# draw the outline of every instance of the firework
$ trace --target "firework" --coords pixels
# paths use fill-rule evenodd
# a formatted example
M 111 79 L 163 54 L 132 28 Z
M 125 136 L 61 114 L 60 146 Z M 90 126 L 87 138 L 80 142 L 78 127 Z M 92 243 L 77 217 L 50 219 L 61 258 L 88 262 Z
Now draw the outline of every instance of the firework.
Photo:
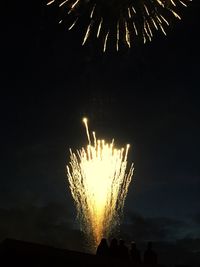
M 171 17 L 181 19 L 178 11 L 182 6 L 185 7 L 193 0 L 51 0 L 46 4 L 49 5 L 55 3 L 59 5 L 59 7 L 63 9 L 63 13 L 69 15 L 71 23 L 68 27 L 69 31 L 78 24 L 78 20 L 82 23 L 81 17 L 86 17 L 87 24 L 85 27 L 82 45 L 86 43 L 89 38 L 96 38 L 101 40 L 102 44 L 102 48 L 105 53 L 109 42 L 116 47 L 116 50 L 119 50 L 120 45 L 124 44 L 130 48 L 135 41 L 140 40 L 144 43 L 151 41 L 156 31 L 160 31 L 166 35 L 166 27 L 170 25 Z M 63 19 L 59 21 L 62 23 Z
M 118 149 L 114 147 L 114 139 L 110 144 L 103 140 L 96 139 L 95 131 L 92 134 L 92 138 L 93 142 L 92 143 L 89 130 L 88 131 L 87 119 L 82 120 L 85 124 L 88 141 L 88 144 L 86 148 L 82 148 L 75 153 L 70 150 L 70 163 L 67 167 L 67 173 L 72 196 L 76 204 L 78 217 L 80 221 L 81 228 L 95 248 L 103 236 L 109 238 L 109 235 L 115 227 L 119 225 L 119 220 L 121 215 L 128 189 L 133 173 L 134 168 L 132 163 L 128 172 L 126 172 L 127 164 L 127 160 L 129 145 L 124 148 Z

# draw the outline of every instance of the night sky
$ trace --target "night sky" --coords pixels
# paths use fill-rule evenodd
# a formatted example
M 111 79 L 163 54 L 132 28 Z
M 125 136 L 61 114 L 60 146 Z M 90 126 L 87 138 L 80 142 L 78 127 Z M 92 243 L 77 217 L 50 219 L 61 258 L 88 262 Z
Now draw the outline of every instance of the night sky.
M 118 53 L 111 50 L 104 54 L 99 49 L 95 43 L 88 43 L 85 47 L 81 47 L 82 30 L 78 29 L 68 32 L 66 27 L 58 24 L 58 10 L 54 7 L 47 7 L 44 1 L 26 0 L 12 2 L 1 5 L 1 13 L 3 20 L 1 35 L 1 173 L 0 200 L 0 240 L 9 237 L 27 240 L 80 250 L 82 237 L 78 227 L 74 205 L 68 187 L 65 167 L 69 159 L 69 148 L 78 148 L 86 144 L 85 131 L 81 120 L 83 116 L 88 116 L 90 129 L 96 131 L 98 136 L 110 140 L 114 137 L 117 145 L 122 146 L 131 143 L 129 158 L 135 165 L 134 175 L 125 204 L 124 218 L 121 231 L 127 239 L 164 241 L 185 240 L 196 241 L 195 249 L 200 249 L 200 166 L 199 162 L 200 140 L 200 126 L 199 122 L 200 112 L 200 71 L 199 5 L 198 0 L 194 1 L 188 8 L 181 11 L 183 21 L 177 21 L 168 28 L 168 36 L 158 34 L 152 42 L 145 45 L 136 44 L 131 50 L 123 49 Z

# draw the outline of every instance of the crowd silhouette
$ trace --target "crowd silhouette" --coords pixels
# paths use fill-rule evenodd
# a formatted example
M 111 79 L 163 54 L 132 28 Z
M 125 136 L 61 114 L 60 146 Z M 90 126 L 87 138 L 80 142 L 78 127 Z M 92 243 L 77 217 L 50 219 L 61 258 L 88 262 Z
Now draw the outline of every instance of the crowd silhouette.
M 146 250 L 145 250 L 143 255 L 143 259 L 142 259 L 140 250 L 137 247 L 136 243 L 134 242 L 131 243 L 130 250 L 128 247 L 125 243 L 125 241 L 121 239 L 119 241 L 115 238 L 112 239 L 109 246 L 107 239 L 106 238 L 102 238 L 102 239 L 96 250 L 96 255 L 101 256 L 105 258 L 110 258 L 118 260 L 128 261 L 132 262 L 134 266 L 140 265 L 142 264 L 150 266 L 154 266 L 158 264 L 157 259 L 157 253 L 153 250 L 152 246 L 152 242 L 148 242 Z

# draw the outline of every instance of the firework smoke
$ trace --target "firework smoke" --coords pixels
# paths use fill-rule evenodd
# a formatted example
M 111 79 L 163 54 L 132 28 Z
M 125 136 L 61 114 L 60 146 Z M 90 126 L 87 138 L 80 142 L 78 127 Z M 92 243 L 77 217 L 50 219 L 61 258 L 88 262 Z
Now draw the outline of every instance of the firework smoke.
M 103 140 L 96 139 L 95 132 L 92 133 L 93 137 L 93 142 L 91 142 L 90 134 L 88 128 L 87 119 L 82 120 L 85 124 L 88 140 L 88 144 L 86 148 L 82 148 L 75 153 L 70 150 L 70 162 L 68 167 L 67 165 L 67 173 L 71 192 L 77 208 L 78 217 L 80 221 L 81 228 L 95 248 L 103 236 L 104 237 L 108 238 L 113 229 L 119 224 L 119 220 L 121 215 L 128 189 L 133 173 L 133 163 L 128 172 L 126 172 L 127 164 L 127 160 L 129 145 L 125 148 L 117 149 L 114 146 L 114 139 L 111 143 L 107 143 Z

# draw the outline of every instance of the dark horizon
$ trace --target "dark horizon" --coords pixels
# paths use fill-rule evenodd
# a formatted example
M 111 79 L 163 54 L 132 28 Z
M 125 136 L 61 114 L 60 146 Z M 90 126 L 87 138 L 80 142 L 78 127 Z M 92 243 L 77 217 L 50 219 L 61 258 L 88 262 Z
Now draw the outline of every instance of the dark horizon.
M 96 254 L 96 251 L 91 252 L 91 250 L 86 249 L 83 247 L 78 250 L 67 248 L 62 248 L 47 244 L 45 244 L 23 240 L 11 239 L 4 239 L 0 244 L 0 253 L 2 261 L 7 264 L 22 264 L 29 262 L 29 265 L 37 263 L 38 264 L 44 264 L 44 262 L 50 264 L 58 264 L 59 266 L 67 262 L 82 266 L 84 264 L 96 266 L 97 265 L 106 266 L 111 264 L 118 265 L 125 265 L 132 266 L 134 262 L 131 256 L 131 244 L 126 242 L 125 244 L 128 254 L 124 258 L 108 254 L 106 257 L 102 255 Z M 154 253 L 156 253 L 157 262 L 154 266 L 199 266 L 200 253 L 196 251 L 192 251 L 188 250 L 187 239 L 182 242 L 171 243 L 163 242 L 153 242 L 152 245 Z M 147 249 L 148 242 L 136 243 L 137 250 L 140 252 L 141 262 L 136 266 L 148 266 L 148 264 L 144 262 L 145 252 Z M 112 243 L 108 241 L 108 246 Z

